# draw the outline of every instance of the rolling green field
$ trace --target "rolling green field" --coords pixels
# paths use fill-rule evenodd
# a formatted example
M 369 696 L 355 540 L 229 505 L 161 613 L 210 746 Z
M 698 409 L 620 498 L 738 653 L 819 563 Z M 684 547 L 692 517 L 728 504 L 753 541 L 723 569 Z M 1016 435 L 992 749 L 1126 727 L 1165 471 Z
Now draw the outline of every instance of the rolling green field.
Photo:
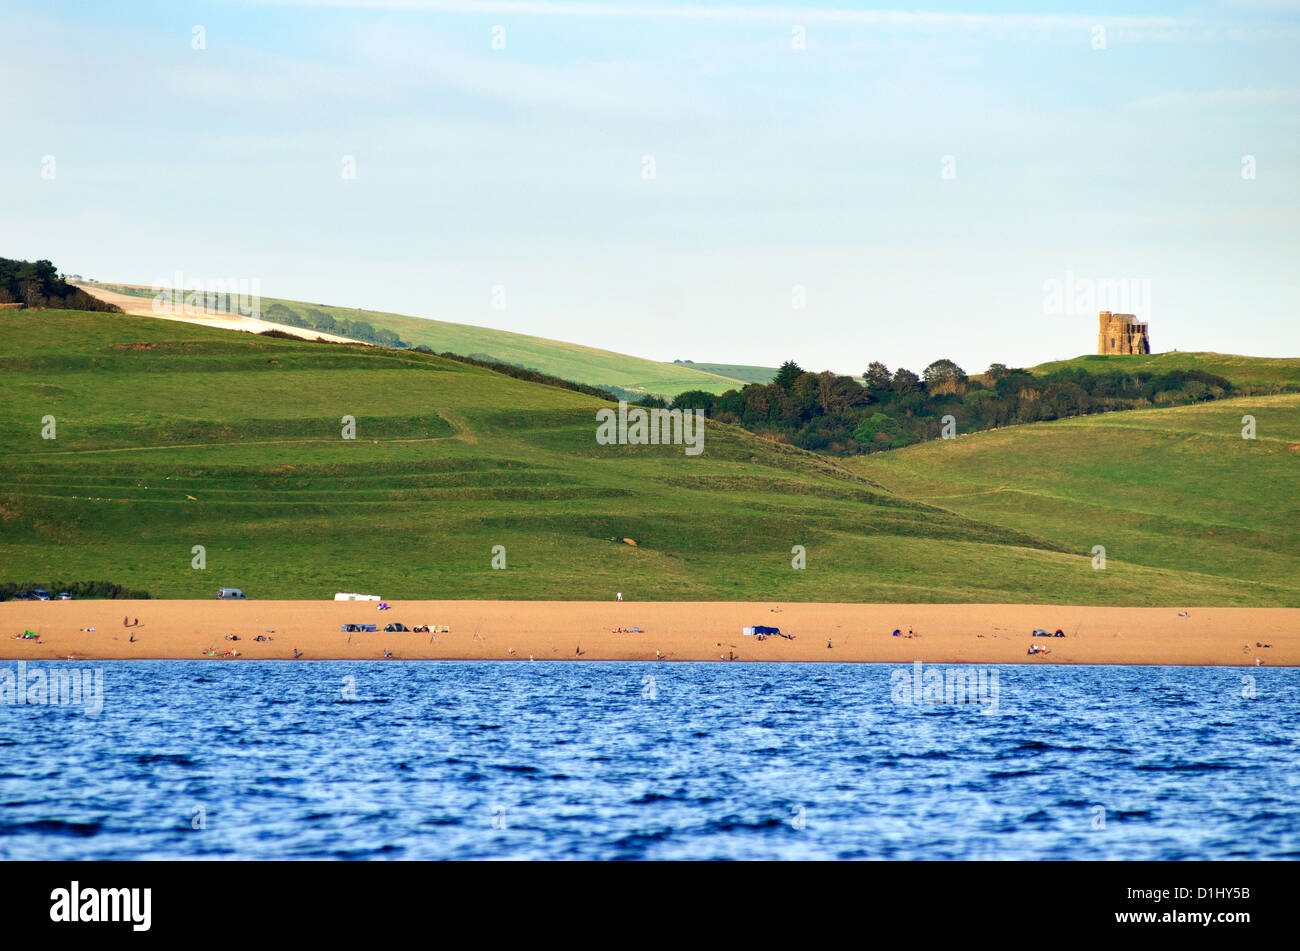
M 750 383 L 767 384 L 773 382 L 780 368 L 738 364 L 711 363 L 707 362 L 692 361 L 687 365 L 691 368 L 739 381 L 746 384 Z M 682 361 L 674 361 L 674 365 L 680 365 Z
M 1300 437 L 1300 396 L 1241 401 L 1258 415 L 1261 439 L 1244 447 L 1231 441 L 1238 402 L 1090 418 L 989 433 L 842 464 L 709 422 L 702 456 L 688 457 L 676 446 L 598 446 L 594 398 L 418 353 L 262 337 L 140 317 L 61 311 L 17 311 L 0 317 L 0 580 L 108 580 L 162 597 L 212 597 L 217 586 L 240 586 L 253 598 L 325 598 L 340 590 L 364 590 L 390 598 L 608 599 L 616 590 L 633 600 L 1010 601 L 1115 604 L 1299 604 L 1294 467 L 1300 458 L 1284 444 Z M 1099 542 L 1108 546 L 1109 569 L 1092 571 L 1088 549 Z M 794 545 L 806 546 L 807 570 L 790 567 Z M 342 417 L 356 417 L 356 440 L 341 439 Z M 506 547 L 507 570 L 490 567 L 495 545 Z M 1052 469 L 1089 481 L 1061 489 Z M 206 570 L 191 568 L 195 544 L 206 548 Z M 45 416 L 55 417 L 56 439 L 41 438 Z M 980 498 L 997 490 L 1009 493 L 1001 504 Z
M 1300 358 L 1265 358 L 1207 352 L 1168 352 L 1148 355 L 1086 355 L 1063 361 L 1050 362 L 1030 368 L 1030 372 L 1044 374 L 1063 369 L 1081 368 L 1091 373 L 1102 373 L 1116 370 L 1162 372 L 1177 370 L 1200 370 L 1224 377 L 1239 387 L 1248 389 L 1254 387 L 1268 388 L 1289 385 L 1300 385 Z
M 1184 585 L 1206 578 L 1230 585 L 1238 594 L 1229 604 L 1300 605 L 1300 393 L 1218 401 L 1182 407 L 1119 412 L 990 431 L 854 459 L 850 467 L 896 492 L 983 521 L 1049 538 L 1081 552 L 1103 545 L 1108 567 L 1098 577 L 1140 568 L 1166 572 Z M 1255 417 L 1257 439 L 1242 439 L 1243 415 Z M 1185 601 L 1153 590 L 1151 600 Z
M 717 393 L 743 386 L 745 381 L 687 365 L 662 362 L 534 336 L 419 317 L 265 297 L 260 299 L 263 315 L 277 303 L 304 315 L 309 308 L 352 321 L 364 320 L 377 328 L 388 328 L 412 346 L 424 345 L 438 352 L 447 352 L 521 366 L 569 381 L 600 387 L 616 387 L 640 394 L 650 393 L 671 396 L 691 389 Z M 137 287 L 103 283 L 105 289 L 135 296 L 152 297 L 155 292 Z

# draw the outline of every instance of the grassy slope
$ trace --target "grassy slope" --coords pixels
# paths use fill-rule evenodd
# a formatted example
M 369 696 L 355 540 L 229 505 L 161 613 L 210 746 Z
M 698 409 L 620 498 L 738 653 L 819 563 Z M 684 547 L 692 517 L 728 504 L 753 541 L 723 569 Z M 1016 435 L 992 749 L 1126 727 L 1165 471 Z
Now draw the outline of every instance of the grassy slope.
M 1060 541 L 1081 553 L 1103 544 L 1109 557 L 1107 570 L 1092 572 L 1097 592 L 1148 569 L 1163 572 L 1169 589 L 1149 593 L 1153 600 L 1192 603 L 1192 597 L 1174 591 L 1202 581 L 1229 585 L 1235 595 L 1223 604 L 1300 605 L 1300 395 L 1287 394 L 1228 400 L 1190 406 L 1106 414 L 981 433 L 853 460 L 851 467 L 896 492 L 986 521 Z M 1248 413 L 1257 419 L 1257 440 L 1242 440 L 1242 417 Z M 1279 371 L 1266 365 L 1256 372 L 1240 366 L 1239 377 L 1261 379 Z
M 462 355 L 486 354 L 496 361 L 520 365 L 567 380 L 598 386 L 617 386 L 631 391 L 672 395 L 694 388 L 718 394 L 744 385 L 744 381 L 683 365 L 671 364 L 555 340 L 487 328 L 403 315 L 264 297 L 260 301 L 264 313 L 274 304 L 280 303 L 302 314 L 310 307 L 329 314 L 337 319 L 365 320 L 377 328 L 387 328 L 412 345 L 425 345 L 437 352 L 450 352 Z M 153 296 L 153 292 L 133 286 L 103 284 L 104 288 L 122 293 Z
M 688 366 L 694 369 L 715 374 L 745 383 L 753 383 L 766 384 L 771 383 L 779 372 L 778 368 L 749 365 L 715 363 L 692 361 Z
M 994 527 L 882 492 L 833 462 L 710 423 L 704 456 L 688 458 L 676 447 L 600 447 L 595 442 L 595 399 L 414 353 L 266 338 L 146 318 L 34 310 L 0 318 L 0 579 L 107 579 L 169 597 L 209 597 L 220 584 L 243 587 L 252 597 L 329 597 L 335 590 L 370 590 L 388 597 L 559 598 L 703 599 L 984 601 L 1293 603 L 1294 571 L 1268 590 L 1246 590 L 1231 577 L 1131 567 L 1099 579 L 1085 558 L 1007 527 Z M 339 439 L 340 418 L 349 413 L 359 421 L 357 441 Z M 508 570 L 490 570 L 492 545 L 507 547 Z M 57 440 L 38 437 L 45 413 L 58 419 Z M 207 570 L 191 570 L 191 547 L 207 548 Z M 808 569 L 789 567 L 795 544 L 807 547 Z M 638 549 L 608 541 L 614 535 L 639 538 Z
M 1117 369 L 1140 371 L 1201 370 L 1219 375 L 1240 386 L 1288 384 L 1300 384 L 1300 358 L 1265 358 L 1207 352 L 1169 352 L 1149 355 L 1086 355 L 1067 360 L 1046 363 L 1030 368 L 1031 372 L 1046 373 L 1065 368 L 1081 367 L 1091 373 L 1099 373 Z

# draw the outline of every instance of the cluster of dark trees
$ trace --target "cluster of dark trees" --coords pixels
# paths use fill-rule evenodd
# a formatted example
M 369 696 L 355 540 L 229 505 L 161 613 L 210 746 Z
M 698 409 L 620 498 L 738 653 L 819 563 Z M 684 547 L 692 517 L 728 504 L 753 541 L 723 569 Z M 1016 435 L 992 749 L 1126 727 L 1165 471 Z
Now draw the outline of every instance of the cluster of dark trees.
M 144 591 L 129 589 L 115 583 L 104 581 L 57 581 L 52 583 L 22 582 L 0 582 L 0 601 L 11 600 L 20 592 L 30 592 L 36 590 L 44 590 L 53 595 L 66 591 L 75 599 L 149 599 L 150 595 Z
M 376 328 L 367 321 L 337 317 L 311 306 L 303 314 L 277 301 L 262 313 L 264 320 L 306 329 L 312 329 L 392 348 L 406 349 L 410 346 L 394 332 L 385 328 Z
M 970 377 L 952 360 L 940 359 L 918 374 L 903 368 L 891 372 L 882 362 L 871 363 L 862 379 L 825 372 L 806 372 L 791 360 L 784 364 L 772 384 L 753 384 L 718 395 L 690 390 L 669 401 L 649 396 L 640 405 L 703 409 L 708 418 L 736 425 L 805 449 L 841 455 L 860 454 L 900 447 L 941 436 L 944 416 L 953 416 L 958 434 L 1017 424 L 1155 405 L 1179 405 L 1234 395 L 1233 383 L 1222 377 L 1195 369 L 1162 372 L 1109 370 L 1093 374 L 1078 366 L 1040 375 L 994 363 L 985 373 Z
M 20 303 L 29 308 L 48 308 L 111 312 L 120 312 L 119 308 L 99 300 L 63 280 L 54 264 L 46 259 L 32 262 L 0 258 L 0 304 Z

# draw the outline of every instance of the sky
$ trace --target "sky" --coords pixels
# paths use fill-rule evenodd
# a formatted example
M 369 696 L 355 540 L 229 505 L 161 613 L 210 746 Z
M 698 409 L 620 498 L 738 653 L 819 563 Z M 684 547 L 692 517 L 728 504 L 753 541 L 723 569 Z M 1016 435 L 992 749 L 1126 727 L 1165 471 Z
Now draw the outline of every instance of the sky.
M 359 0 L 74 3 L 61 0 L 0 0 L 0 257 L 50 258 L 65 272 L 116 282 L 256 280 L 263 295 L 405 313 L 532 334 L 660 359 L 775 365 L 792 358 L 806 369 L 859 373 L 873 360 L 918 371 L 944 357 L 975 373 L 995 362 L 1022 366 L 1095 351 L 1099 308 L 1133 313 L 1149 323 L 1153 348 L 1300 357 L 1300 2 L 944 3 L 877 11 L 838 0 L 813 3 Z

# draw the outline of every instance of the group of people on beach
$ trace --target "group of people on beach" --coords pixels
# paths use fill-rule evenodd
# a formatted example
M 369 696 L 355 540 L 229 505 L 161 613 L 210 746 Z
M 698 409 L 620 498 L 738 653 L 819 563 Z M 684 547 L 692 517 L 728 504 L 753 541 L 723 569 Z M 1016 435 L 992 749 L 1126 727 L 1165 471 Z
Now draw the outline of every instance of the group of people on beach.
M 201 656 L 211 658 L 234 659 L 242 656 L 242 652 L 236 648 L 227 648 L 219 651 L 211 644 L 206 650 L 201 652 Z M 263 643 L 272 641 L 273 638 L 264 634 L 259 634 L 250 638 L 255 642 Z M 230 642 L 237 642 L 242 639 L 237 633 L 223 634 L 223 639 Z M 296 659 L 298 655 L 296 647 L 294 653 Z
M 903 634 L 900 629 L 894 629 L 891 636 L 898 637 L 913 638 L 922 636 L 909 627 L 907 633 Z

